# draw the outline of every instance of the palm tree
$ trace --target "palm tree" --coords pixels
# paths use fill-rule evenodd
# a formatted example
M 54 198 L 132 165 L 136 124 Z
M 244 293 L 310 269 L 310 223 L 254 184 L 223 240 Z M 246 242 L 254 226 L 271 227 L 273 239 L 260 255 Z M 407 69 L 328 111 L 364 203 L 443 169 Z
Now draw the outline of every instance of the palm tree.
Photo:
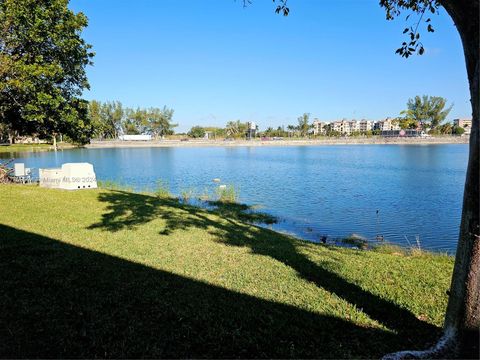
M 453 128 L 453 127 L 451 123 L 446 123 L 440 126 L 440 132 L 443 134 L 452 134 Z
M 433 129 L 439 125 L 444 120 L 453 107 L 445 108 L 447 100 L 441 97 L 424 95 L 421 97 L 417 95 L 414 99 L 409 99 L 407 105 L 407 110 L 401 112 L 406 116 L 402 124 L 408 123 L 411 124 L 419 124 L 423 130 L 429 127 Z
M 228 137 L 240 137 L 244 135 L 246 135 L 247 129 L 248 131 L 247 123 L 243 123 L 239 120 L 235 120 L 237 121 L 229 121 L 226 126 L 225 130 Z
M 289 136 L 291 136 L 291 134 L 295 134 L 295 133 L 297 129 L 297 127 L 293 125 L 288 125 L 287 128 Z
M 226 125 L 226 131 L 227 137 L 234 137 L 239 133 L 239 129 L 238 125 L 239 121 L 229 121 Z
M 310 129 L 309 119 L 310 115 L 309 113 L 304 113 L 303 115 L 298 118 L 298 129 L 300 133 L 300 136 L 305 137 L 306 137 Z

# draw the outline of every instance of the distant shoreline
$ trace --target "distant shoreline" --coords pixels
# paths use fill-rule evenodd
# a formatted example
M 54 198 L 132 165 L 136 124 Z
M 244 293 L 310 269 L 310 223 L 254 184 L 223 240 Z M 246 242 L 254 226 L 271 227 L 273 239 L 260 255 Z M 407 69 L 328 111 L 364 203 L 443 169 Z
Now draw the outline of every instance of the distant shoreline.
M 217 140 L 187 140 L 189 141 L 173 140 L 145 141 L 120 141 L 116 140 L 106 141 L 94 141 L 84 147 L 92 149 L 99 148 L 135 148 L 158 147 L 245 147 L 278 146 L 311 146 L 334 145 L 408 145 L 435 144 L 468 144 L 469 140 L 467 135 L 462 137 L 442 137 L 420 138 L 338 138 L 328 139 L 282 140 L 235 140 L 231 141 Z

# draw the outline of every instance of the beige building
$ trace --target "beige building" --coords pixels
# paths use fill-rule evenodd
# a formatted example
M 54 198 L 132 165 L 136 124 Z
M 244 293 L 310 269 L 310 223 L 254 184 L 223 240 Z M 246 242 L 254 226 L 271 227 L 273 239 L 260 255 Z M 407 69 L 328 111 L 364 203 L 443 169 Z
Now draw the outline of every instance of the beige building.
M 331 123 L 331 127 L 333 131 L 339 132 L 340 134 L 349 136 L 353 133 L 365 132 L 373 129 L 374 125 L 374 122 L 369 120 L 364 120 L 360 121 L 354 120 L 349 121 L 344 119 L 342 120 Z
M 350 135 L 350 122 L 344 119 L 344 120 L 332 122 L 332 130 L 338 132 L 343 135 Z
M 453 122 L 454 126 L 460 127 L 464 129 L 465 130 L 465 134 L 469 135 L 471 131 L 472 121 L 471 119 L 454 119 Z
M 360 132 L 360 122 L 353 120 L 354 121 L 350 121 L 349 124 L 350 129 L 349 130 L 349 134 L 356 132 Z
M 325 130 L 324 128 L 327 123 L 325 122 L 323 122 L 317 119 L 315 119 L 312 124 L 313 126 L 313 135 L 316 136 L 325 134 Z
M 374 122 L 369 120 L 361 120 L 359 123 L 359 131 L 361 132 L 365 132 L 373 130 L 374 126 Z
M 398 121 L 388 118 L 386 119 L 378 122 L 378 129 L 382 131 L 396 130 L 400 130 L 400 127 Z
M 322 122 L 317 119 L 313 120 L 313 134 L 317 135 L 326 134 L 325 127 L 326 125 L 330 125 L 332 131 L 338 132 L 342 135 L 350 136 L 353 133 L 363 133 L 374 130 L 387 131 L 396 130 L 400 130 L 399 122 L 394 119 L 387 118 L 387 119 L 380 121 L 376 122 L 371 120 L 362 119 L 361 121 L 353 120 L 346 120 L 346 119 L 335 121 L 330 123 L 326 122 Z

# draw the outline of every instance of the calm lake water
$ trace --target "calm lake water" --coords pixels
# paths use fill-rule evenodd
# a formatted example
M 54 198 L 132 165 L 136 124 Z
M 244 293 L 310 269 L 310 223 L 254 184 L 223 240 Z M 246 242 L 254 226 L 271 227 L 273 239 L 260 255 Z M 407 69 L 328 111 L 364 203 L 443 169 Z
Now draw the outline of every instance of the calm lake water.
M 81 149 L 51 152 L 0 154 L 1 158 L 16 157 L 18 162 L 25 162 L 27 167 L 56 167 L 67 162 L 89 162 L 94 164 L 98 180 L 111 180 L 130 185 L 136 189 L 153 189 L 159 178 L 168 184 L 175 195 L 186 189 L 195 189 L 197 193 L 214 192 L 217 185 L 212 179 L 221 178 L 221 184 L 233 184 L 240 192 L 240 201 L 252 205 L 260 205 L 262 210 L 278 217 L 281 221 L 272 227 L 315 242 L 322 236 L 333 238 L 346 236 L 354 233 L 372 239 L 381 234 L 389 241 L 402 245 L 408 245 L 405 235 L 412 243 L 418 235 L 423 248 L 441 251 L 455 252 L 461 212 L 461 202 L 468 155 L 468 145 L 363 145 L 357 146 L 247 147 L 171 148 Z

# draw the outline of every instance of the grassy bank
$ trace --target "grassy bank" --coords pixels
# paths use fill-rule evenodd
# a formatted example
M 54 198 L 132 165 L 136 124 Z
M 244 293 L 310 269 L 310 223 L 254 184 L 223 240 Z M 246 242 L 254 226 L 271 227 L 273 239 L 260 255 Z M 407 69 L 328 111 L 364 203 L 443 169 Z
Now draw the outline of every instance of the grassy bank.
M 53 145 L 49 144 L 15 144 L 11 145 L 0 145 L 0 153 L 15 152 L 29 152 L 44 151 L 48 151 L 53 150 Z M 60 149 L 69 149 L 77 147 L 77 146 L 71 144 L 65 143 L 61 143 L 56 146 Z
M 230 206 L 209 211 L 185 205 L 174 199 L 118 190 L 95 190 L 72 192 L 42 189 L 34 186 L 6 185 L 0 187 L 0 309 L 0 357 L 281 357 L 313 357 L 317 358 L 378 357 L 385 353 L 406 348 L 420 348 L 434 341 L 440 333 L 453 263 L 452 257 L 428 254 L 405 255 L 398 253 L 353 250 L 312 244 L 244 223 L 251 219 L 244 206 Z

